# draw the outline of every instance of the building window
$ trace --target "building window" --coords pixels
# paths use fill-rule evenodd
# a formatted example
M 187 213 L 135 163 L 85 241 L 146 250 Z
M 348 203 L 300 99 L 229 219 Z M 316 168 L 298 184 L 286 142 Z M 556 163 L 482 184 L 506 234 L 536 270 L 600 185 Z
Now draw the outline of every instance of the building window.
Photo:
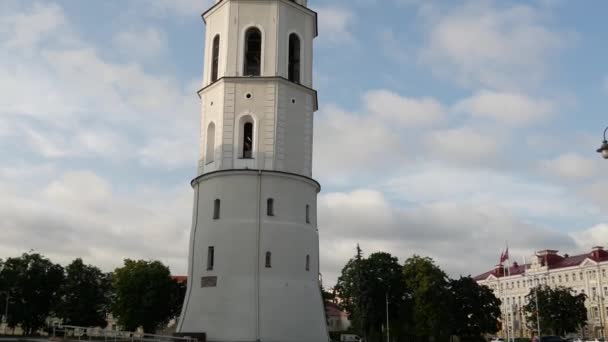
M 246 159 L 251 159 L 252 157 L 253 143 L 253 123 L 251 122 L 246 122 L 243 127 L 243 158 Z
M 602 269 L 602 277 L 605 278 L 606 278 L 606 269 Z
M 269 251 L 267 251 L 265 255 L 265 267 L 267 268 L 271 268 L 271 252 Z
M 216 35 L 214 39 L 213 39 L 211 69 L 211 81 L 214 82 L 218 79 L 219 53 L 220 39 L 220 35 Z
M 213 215 L 213 219 L 217 220 L 218 219 L 220 218 L 220 207 L 221 203 L 220 199 L 215 199 L 214 202 Z
M 576 273 L 573 273 L 572 276 L 572 280 L 575 281 L 576 281 Z
M 310 269 L 310 255 L 306 255 L 306 262 L 305 267 L 306 271 L 309 271 Z
M 308 225 L 310 222 L 310 206 L 308 205 L 306 205 L 305 220 Z
M 293 82 L 300 83 L 300 40 L 296 33 L 292 33 L 289 37 L 289 41 L 288 74 L 288 79 Z
M 268 198 L 267 201 L 267 216 L 274 216 L 274 199 L 272 198 Z
M 244 66 L 244 76 L 260 76 L 261 72 L 261 60 L 262 40 L 262 36 L 260 30 L 254 27 L 247 29 L 245 35 L 245 43 Z
M 562 276 L 560 275 L 558 275 L 558 282 L 561 283 L 562 281 Z
M 213 246 L 209 246 L 208 248 L 207 263 L 207 270 L 213 270 L 214 266 L 214 248 Z
M 206 159 L 206 163 L 210 163 L 214 161 L 215 147 L 215 125 L 212 121 L 208 126 L 207 132 L 206 151 L 205 157 Z
M 579 274 L 579 278 L 582 282 L 583 278 L 583 272 L 580 272 Z

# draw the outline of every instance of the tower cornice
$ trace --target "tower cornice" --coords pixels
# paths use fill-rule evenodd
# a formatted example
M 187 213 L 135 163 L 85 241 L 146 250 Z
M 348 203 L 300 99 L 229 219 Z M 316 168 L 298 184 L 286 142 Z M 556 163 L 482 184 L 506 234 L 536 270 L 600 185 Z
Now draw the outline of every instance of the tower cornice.
M 196 184 L 206 179 L 224 175 L 231 175 L 254 174 L 269 175 L 273 175 L 291 178 L 306 182 L 314 185 L 317 189 L 318 194 L 321 190 L 321 186 L 319 182 L 312 178 L 299 174 L 281 171 L 268 170 L 248 169 L 225 169 L 227 170 L 222 170 L 210 172 L 198 176 L 191 181 L 191 186 L 195 188 Z
M 239 81 L 253 82 L 266 81 L 278 81 L 288 85 L 292 85 L 296 87 L 300 88 L 310 93 L 313 97 L 314 111 L 318 111 L 318 98 L 316 90 L 308 87 L 301 84 L 290 81 L 286 78 L 281 76 L 258 76 L 254 77 L 246 76 L 225 76 L 220 78 L 216 81 L 198 90 L 197 93 L 200 99 L 202 92 L 226 81 L 230 82 Z
M 318 37 L 318 16 L 317 12 L 305 6 L 299 4 L 293 1 L 285 0 L 274 0 L 276 1 L 285 3 L 301 10 L 313 16 L 314 16 L 314 37 Z M 220 0 L 207 10 L 201 14 L 201 18 L 206 25 L 206 21 L 205 17 L 220 6 L 230 1 L 240 1 L 238 0 Z

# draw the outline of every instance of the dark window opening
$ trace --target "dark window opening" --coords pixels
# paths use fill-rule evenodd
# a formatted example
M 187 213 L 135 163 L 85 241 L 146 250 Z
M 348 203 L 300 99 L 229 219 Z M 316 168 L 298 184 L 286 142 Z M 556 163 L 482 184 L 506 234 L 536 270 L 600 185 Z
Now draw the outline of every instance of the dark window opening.
M 309 271 L 310 269 L 310 255 L 306 255 L 306 271 Z
M 289 37 L 289 44 L 288 77 L 289 80 L 296 83 L 300 83 L 300 39 L 296 34 L 292 33 Z
M 244 124 L 243 131 L 243 158 L 252 158 L 253 140 L 253 123 L 249 122 L 248 122 Z
M 271 252 L 269 251 L 267 251 L 265 255 L 265 267 L 267 268 L 271 268 Z
M 211 78 L 211 81 L 214 82 L 218 79 L 219 54 L 220 37 L 221 36 L 217 35 L 216 35 L 213 41 L 212 54 Z
M 213 219 L 219 219 L 220 217 L 220 199 L 215 199 L 214 202 Z
M 274 199 L 272 198 L 268 198 L 267 201 L 267 216 L 274 216 Z
M 260 76 L 261 72 L 261 60 L 262 40 L 262 36 L 260 30 L 256 28 L 249 28 L 245 34 L 245 43 L 244 66 L 244 76 Z
M 207 266 L 207 270 L 213 270 L 214 266 L 214 248 L 215 247 L 212 246 L 208 247 Z
M 306 205 L 306 223 L 309 224 L 310 222 L 310 206 L 308 205 Z

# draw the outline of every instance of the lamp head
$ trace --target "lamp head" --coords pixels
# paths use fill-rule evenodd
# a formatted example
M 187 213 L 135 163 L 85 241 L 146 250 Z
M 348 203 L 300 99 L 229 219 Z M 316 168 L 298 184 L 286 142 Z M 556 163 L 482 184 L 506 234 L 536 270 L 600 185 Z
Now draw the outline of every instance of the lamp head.
M 601 154 L 604 159 L 608 159 L 608 141 L 604 140 L 601 147 L 596 151 Z

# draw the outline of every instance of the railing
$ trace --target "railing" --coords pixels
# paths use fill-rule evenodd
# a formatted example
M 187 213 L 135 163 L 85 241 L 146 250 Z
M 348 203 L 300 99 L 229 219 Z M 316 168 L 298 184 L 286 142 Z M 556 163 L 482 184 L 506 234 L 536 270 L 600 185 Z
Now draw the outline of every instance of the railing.
M 96 328 L 67 325 L 59 325 L 53 326 L 52 333 L 52 339 L 87 341 L 121 342 L 197 342 L 197 339 L 186 337 L 181 337 L 162 335 L 149 334 L 138 332 L 134 332 L 114 330 L 105 329 L 97 327 Z

